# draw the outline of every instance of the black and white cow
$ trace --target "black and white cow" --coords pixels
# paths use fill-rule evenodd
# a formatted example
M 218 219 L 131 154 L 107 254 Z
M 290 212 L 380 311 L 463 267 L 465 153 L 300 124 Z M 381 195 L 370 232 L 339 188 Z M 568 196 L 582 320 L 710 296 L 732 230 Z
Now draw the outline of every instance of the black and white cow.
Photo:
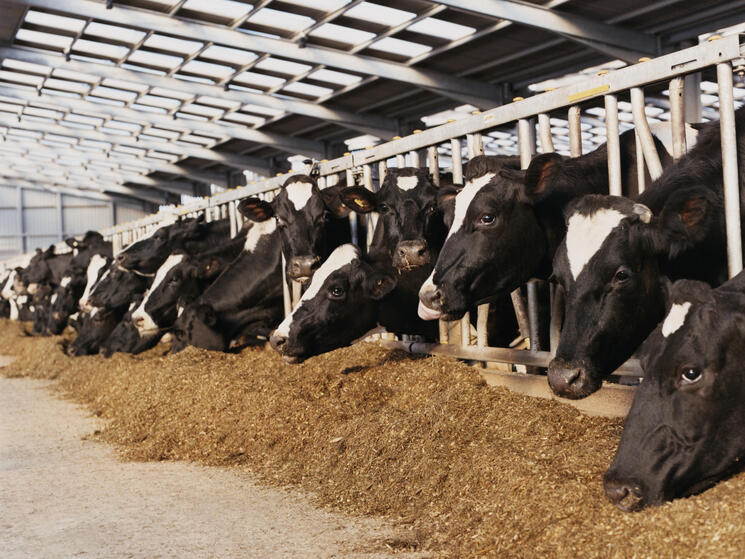
M 173 338 L 172 351 L 177 352 L 189 345 L 212 350 L 224 351 L 228 349 L 232 341 L 243 339 L 249 342 L 268 338 L 269 334 L 282 319 L 283 307 L 281 265 L 281 242 L 276 220 L 270 219 L 255 223 L 248 229 L 242 251 L 194 302 L 178 309 L 178 316 L 172 328 Z M 239 204 L 239 211 L 243 211 L 243 205 Z
M 537 155 L 526 170 L 520 170 L 519 158 L 484 156 L 475 157 L 466 168 L 465 188 L 442 189 L 440 204 L 451 224 L 447 239 L 440 254 L 432 277 L 423 285 L 420 293 L 424 316 L 435 318 L 457 319 L 474 306 L 511 292 L 532 278 L 549 279 L 553 256 L 565 233 L 564 209 L 571 200 L 586 194 L 608 192 L 607 146 L 603 145 L 594 151 L 577 158 L 568 158 L 555 153 Z M 634 130 L 621 134 L 620 143 L 623 192 L 633 195 L 638 190 Z M 654 138 L 663 164 L 672 161 L 662 142 Z
M 673 285 L 667 315 L 644 343 L 639 353 L 645 377 L 636 391 L 615 459 L 604 477 L 605 492 L 609 500 L 625 511 L 635 510 L 699 492 L 742 469 L 745 459 L 745 379 L 743 368 L 745 361 L 745 274 L 741 273 L 715 290 L 703 282 L 680 280 Z
M 361 257 L 359 248 L 351 244 L 346 244 L 337 248 L 313 275 L 310 284 L 291 314 L 287 316 L 272 334 L 270 340 L 272 347 L 279 352 L 287 363 L 298 363 L 311 356 L 338 348 L 367 333 L 378 320 L 380 302 L 396 286 L 396 279 L 392 272 L 388 273 L 377 270 Z
M 286 262 L 286 273 L 289 278 L 302 283 L 307 282 L 320 263 L 336 247 L 351 240 L 350 228 L 348 219 L 349 209 L 341 202 L 340 193 L 344 187 L 340 185 L 319 189 L 315 181 L 307 175 L 293 175 L 286 180 L 277 196 L 270 202 L 254 197 L 243 200 L 240 205 L 242 214 L 256 222 L 263 222 L 274 218 L 280 234 L 283 252 Z
M 548 377 L 553 392 L 568 398 L 582 398 L 598 389 L 606 378 L 629 357 L 664 316 L 666 290 L 670 279 L 698 279 L 715 286 L 721 284 L 727 277 L 720 135 L 718 121 L 701 126 L 697 145 L 675 164 L 666 168 L 662 176 L 634 201 L 607 196 L 591 196 L 577 201 L 567 210 L 567 235 L 554 258 L 554 274 L 567 293 L 564 325 L 555 358 L 549 366 Z M 736 111 L 738 153 L 745 153 L 745 109 Z M 744 183 L 745 170 L 740 166 L 740 189 Z

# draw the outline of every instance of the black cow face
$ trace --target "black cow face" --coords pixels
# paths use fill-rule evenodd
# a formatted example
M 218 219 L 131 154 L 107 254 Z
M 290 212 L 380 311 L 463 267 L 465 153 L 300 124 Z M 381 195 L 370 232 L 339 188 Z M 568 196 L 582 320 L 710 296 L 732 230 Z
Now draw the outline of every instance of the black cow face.
M 556 354 L 549 367 L 548 378 L 552 390 L 558 395 L 569 398 L 583 398 L 600 388 L 602 382 L 633 353 L 664 315 L 664 307 L 669 281 L 661 267 L 714 228 L 715 236 L 721 234 L 712 216 L 717 214 L 718 201 L 707 188 L 694 188 L 676 192 L 667 201 L 659 217 L 654 219 L 648 207 L 624 198 L 596 195 L 585 196 L 568 208 L 567 234 L 554 258 L 554 275 L 566 292 L 565 320 Z
M 286 273 L 291 279 L 302 282 L 307 282 L 322 260 L 335 246 L 328 246 L 335 241 L 329 233 L 331 222 L 348 216 L 349 211 L 343 204 L 340 197 L 341 186 L 333 186 L 320 190 L 313 179 L 305 175 L 293 175 L 287 179 L 280 192 L 271 203 L 255 197 L 242 200 L 238 209 L 244 216 L 259 223 L 274 217 L 280 233 L 282 248 L 286 261 Z M 348 224 L 343 224 L 347 229 L 348 236 Z
M 490 301 L 520 285 L 535 273 L 546 251 L 544 236 L 532 205 L 537 195 L 525 188 L 523 175 L 519 170 L 519 163 L 515 158 L 478 156 L 470 162 L 466 175 L 466 185 L 463 189 L 440 188 L 439 203 L 450 229 L 431 276 L 422 286 L 420 293 L 420 317 L 427 319 L 442 318 L 446 320 L 458 319 L 474 305 Z
M 84 290 L 86 283 L 86 276 L 84 272 L 74 271 L 71 268 L 70 275 L 63 278 L 59 286 L 55 289 L 50 298 L 50 306 L 45 331 L 50 334 L 55 335 L 61 334 L 68 322 L 68 318 L 78 307 L 78 301 Z
M 109 336 L 121 319 L 122 314 L 115 311 L 103 310 L 96 308 L 89 314 L 87 313 L 81 317 L 77 336 L 68 349 L 68 354 L 74 356 L 97 354 L 101 345 Z
M 109 357 L 116 352 L 136 354 L 155 346 L 161 337 L 160 333 L 149 335 L 141 336 L 138 330 L 132 322 L 132 310 L 126 313 L 122 319 L 116 326 L 106 340 L 100 345 L 100 353 L 105 357 Z M 129 309 L 134 309 L 142 302 L 143 295 L 136 295 Z
M 731 281 L 739 284 L 734 292 L 728 283 L 715 290 L 701 282 L 682 280 L 675 283 L 672 290 L 672 303 L 667 316 L 644 343 L 640 355 L 645 376 L 635 395 L 616 456 L 604 477 L 606 496 L 622 510 L 629 511 L 660 504 L 664 501 L 696 493 L 740 469 L 745 455 L 745 376 L 742 371 L 745 360 L 745 285 L 741 274 Z
M 52 244 L 48 249 L 44 251 L 37 249 L 34 255 L 29 262 L 28 266 L 24 268 L 20 275 L 21 281 L 26 288 L 29 294 L 34 295 L 40 285 L 51 280 L 52 272 L 48 262 L 55 256 L 55 248 Z
M 210 305 L 195 303 L 185 307 L 174 326 L 173 332 L 173 341 L 171 352 L 176 353 L 182 350 L 188 345 L 193 345 L 207 350 L 222 351 L 227 350 L 227 344 L 223 336 L 219 331 L 217 315 Z
M 295 308 L 273 333 L 270 339 L 272 347 L 281 354 L 286 362 L 298 363 L 311 356 L 344 346 L 376 326 L 376 304 L 395 287 L 395 279 L 392 275 L 377 271 L 360 258 L 359 249 L 352 244 L 339 246 L 316 272 L 308 288 Z
M 88 300 L 88 304 L 92 307 L 108 310 L 119 309 L 127 309 L 135 295 L 141 293 L 145 290 L 148 279 L 120 267 L 115 262 L 95 286 Z
M 433 184 L 430 174 L 424 169 L 408 167 L 388 170 L 379 192 L 374 193 L 363 187 L 351 187 L 343 190 L 341 196 L 345 205 L 355 212 L 361 213 L 378 212 L 379 218 L 373 245 L 385 249 L 395 268 L 402 271 L 415 269 L 430 264 L 437 257 L 446 233 L 441 213 L 437 205 L 437 187 Z
M 70 265 L 73 271 L 85 272 L 92 256 L 96 254 L 109 257 L 112 257 L 112 246 L 110 242 L 105 241 L 103 237 L 100 233 L 93 231 L 87 231 L 82 239 L 70 238 L 66 239 L 65 243 L 73 249 L 73 257 Z
M 163 226 L 153 231 L 150 235 L 135 242 L 117 255 L 117 261 L 121 267 L 143 274 L 154 274 L 160 266 L 172 252 L 175 248 L 183 246 L 187 240 L 198 236 L 203 217 L 179 220 L 175 223 Z

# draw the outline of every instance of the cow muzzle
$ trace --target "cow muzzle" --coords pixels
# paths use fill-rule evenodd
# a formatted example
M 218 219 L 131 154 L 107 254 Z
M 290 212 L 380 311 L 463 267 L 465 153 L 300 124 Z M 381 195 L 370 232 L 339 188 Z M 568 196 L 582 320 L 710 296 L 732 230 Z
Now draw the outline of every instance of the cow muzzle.
M 630 481 L 620 480 L 606 474 L 603 481 L 605 494 L 609 501 L 623 511 L 626 512 L 638 511 L 645 507 L 646 505 L 642 489 L 639 484 Z
M 271 346 L 276 352 L 280 354 L 285 363 L 292 364 L 300 363 L 302 361 L 298 357 L 286 354 L 285 350 L 287 346 L 288 338 L 283 335 L 273 333 L 270 337 L 269 341 Z
M 586 367 L 567 362 L 559 359 L 554 359 L 549 363 L 548 374 L 548 381 L 551 388 L 554 393 L 562 397 L 570 399 L 580 399 L 585 397 L 596 391 L 601 384 L 590 377 Z
M 315 268 L 320 261 L 318 257 L 303 256 L 301 257 L 295 257 L 291 258 L 288 264 L 288 276 L 293 280 L 301 283 L 305 283 L 309 281 Z
M 400 270 L 409 270 L 417 268 L 430 263 L 430 254 L 426 241 L 422 240 L 411 240 L 409 241 L 403 241 L 398 244 L 393 255 L 393 265 Z

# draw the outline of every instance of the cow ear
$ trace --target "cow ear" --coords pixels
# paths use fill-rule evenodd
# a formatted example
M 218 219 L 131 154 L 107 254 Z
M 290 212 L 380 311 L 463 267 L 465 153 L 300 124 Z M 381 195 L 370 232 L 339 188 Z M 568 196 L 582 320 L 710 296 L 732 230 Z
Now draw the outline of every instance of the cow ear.
M 452 224 L 454 217 L 455 202 L 457 194 L 460 192 L 461 188 L 455 185 L 442 185 L 437 192 L 437 204 L 443 216 L 443 219 L 448 230 Z
M 371 268 L 366 275 L 365 282 L 365 294 L 374 300 L 380 300 L 389 294 L 395 287 L 397 283 L 396 279 L 392 274 L 373 269 Z
M 213 308 L 209 305 L 200 305 L 198 309 L 198 315 L 202 322 L 211 327 L 215 326 L 217 322 L 217 318 Z
M 64 241 L 69 247 L 74 249 L 75 248 L 79 245 L 79 243 L 74 237 L 70 237 L 64 240 Z
M 675 192 L 665 204 L 660 215 L 661 239 L 661 250 L 667 253 L 670 257 L 674 257 L 691 246 L 703 242 L 718 226 L 717 216 L 721 211 L 721 203 L 708 188 L 691 188 Z
M 353 211 L 360 213 L 369 213 L 376 210 L 377 206 L 375 194 L 364 187 L 358 186 L 344 188 L 340 194 L 343 204 Z
M 245 217 L 256 222 L 262 222 L 267 220 L 274 216 L 274 210 L 272 206 L 269 202 L 262 200 L 257 197 L 250 197 L 240 201 L 238 207 L 238 211 Z
M 559 164 L 564 160 L 559 154 L 553 153 L 546 153 L 537 156 L 532 159 L 525 173 L 525 188 L 526 192 L 529 197 L 534 197 L 542 195 L 550 186 Z
M 350 209 L 345 205 L 341 196 L 341 193 L 345 188 L 339 185 L 336 185 L 319 190 L 322 199 L 326 208 L 334 217 L 341 218 L 345 217 L 349 215 Z
M 219 267 L 220 263 L 218 258 L 213 257 L 202 263 L 202 265 L 193 269 L 193 273 L 195 277 L 209 277 L 213 275 L 219 271 Z

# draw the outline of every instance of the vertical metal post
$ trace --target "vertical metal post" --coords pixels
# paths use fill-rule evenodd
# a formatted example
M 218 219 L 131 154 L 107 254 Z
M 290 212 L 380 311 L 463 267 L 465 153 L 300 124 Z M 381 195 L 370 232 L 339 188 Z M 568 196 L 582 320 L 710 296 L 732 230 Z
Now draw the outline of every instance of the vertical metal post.
M 686 144 L 684 104 L 684 83 L 685 81 L 683 77 L 677 77 L 670 80 L 669 90 L 669 94 L 673 156 L 677 160 L 685 154 L 687 148 Z
M 534 135 L 531 130 L 531 121 L 528 119 L 518 119 L 518 137 L 520 156 L 521 168 L 526 169 L 529 165 L 535 153 L 535 146 Z
M 646 189 L 646 171 L 643 150 L 638 132 L 635 129 L 635 145 L 636 167 L 637 172 L 638 194 L 641 194 Z
M 463 170 L 462 157 L 461 142 L 460 138 L 453 138 L 451 141 L 451 148 L 452 170 L 453 180 L 454 184 L 463 184 Z
M 417 150 L 413 150 L 409 152 L 409 166 L 414 167 L 420 167 L 420 161 L 419 154 Z
M 719 100 L 721 144 L 724 191 L 724 196 L 729 276 L 733 277 L 742 270 L 743 266 L 740 209 L 740 199 L 738 175 L 737 142 L 734 108 L 732 68 L 731 62 L 717 63 L 717 73 Z
M 381 160 L 378 164 L 378 175 L 379 173 L 378 181 L 378 185 L 382 185 L 385 178 L 385 176 L 387 172 L 387 163 L 385 160 Z
M 701 84 L 701 72 L 685 75 L 684 97 L 685 122 L 692 123 L 696 123 L 701 122 L 702 117 Z
M 284 316 L 287 317 L 292 311 L 293 306 L 290 292 L 287 281 L 286 272 L 286 260 L 283 252 L 281 258 L 281 264 L 282 268 L 281 273 L 281 280 L 282 282 L 283 296 Z
M 58 241 L 62 241 L 64 237 L 64 220 L 62 198 L 62 194 L 59 192 L 57 192 L 55 201 L 57 217 L 57 231 Z
M 564 304 L 564 288 L 557 284 L 551 284 L 550 296 L 551 302 L 550 338 L 550 351 L 554 354 L 556 353 L 560 337 L 563 316 Z
M 394 157 L 396 157 L 396 163 L 398 168 L 401 168 L 406 166 L 405 154 L 398 154 Z
M 431 175 L 433 183 L 437 186 L 441 185 L 440 184 L 439 167 L 439 161 L 437 149 L 437 146 L 431 146 L 427 148 L 427 156 L 428 168 Z
M 360 217 L 366 221 L 366 233 L 367 231 L 366 246 L 369 248 L 372 243 L 375 229 L 377 225 L 377 214 L 373 213 L 370 213 Z M 365 164 L 363 167 L 363 186 L 370 191 L 374 192 L 372 172 L 372 168 L 370 164 Z
M 228 204 L 228 219 L 230 227 L 230 237 L 233 238 L 237 235 L 237 230 L 238 232 L 237 226 L 235 214 L 236 214 L 236 201 L 230 201 Z
M 538 280 L 532 280 L 526 283 L 527 292 L 529 323 L 530 351 L 536 351 L 541 350 L 539 320 L 540 320 L 539 311 Z
M 544 153 L 555 152 L 552 138 L 550 124 L 550 118 L 548 114 L 544 113 L 540 113 L 538 116 L 538 123 L 540 143 L 542 152 Z
M 302 293 L 302 286 L 299 282 L 292 280 L 292 308 L 294 308 L 298 303 L 301 297 Z
M 351 242 L 359 247 L 358 221 L 356 212 L 351 211 L 348 217 L 350 224 Z M 347 187 L 355 186 L 355 182 L 354 175 L 352 169 L 347 169 L 345 173 L 346 175 L 346 181 Z
M 571 157 L 578 157 L 582 155 L 582 147 L 581 124 L 580 116 L 581 112 L 579 106 L 574 105 L 568 108 L 568 120 L 570 144 L 570 153 Z
M 632 113 L 635 127 L 637 131 L 637 137 L 641 144 L 645 160 L 651 179 L 656 180 L 662 173 L 662 167 L 648 123 L 646 118 L 644 93 L 642 88 L 635 87 L 630 89 L 630 93 L 632 108 Z
M 616 95 L 604 95 L 605 109 L 605 115 L 607 146 L 609 189 L 609 194 L 617 196 L 622 196 L 622 190 L 621 161 L 620 152 L 620 143 L 617 99 Z

